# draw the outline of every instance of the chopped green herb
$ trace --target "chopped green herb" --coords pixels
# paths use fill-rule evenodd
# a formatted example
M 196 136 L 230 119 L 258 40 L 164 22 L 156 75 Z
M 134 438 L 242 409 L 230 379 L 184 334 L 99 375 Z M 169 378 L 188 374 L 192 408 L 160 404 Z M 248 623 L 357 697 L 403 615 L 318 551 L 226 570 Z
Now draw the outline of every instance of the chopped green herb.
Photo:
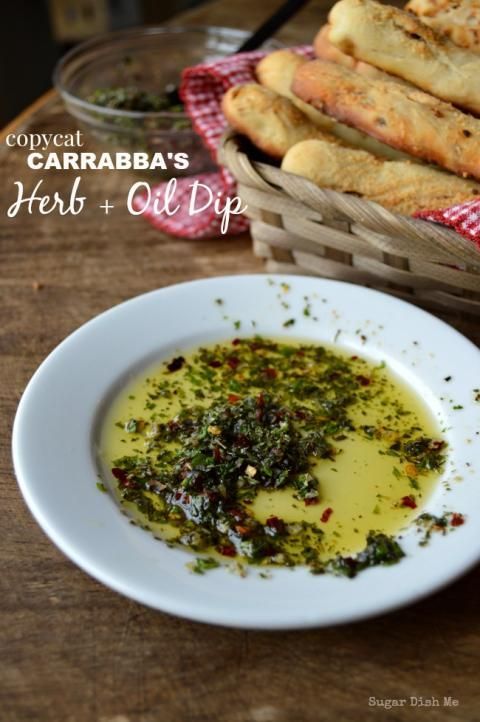
M 405 556 L 403 551 L 397 541 L 390 536 L 380 533 L 370 532 L 367 538 L 367 544 L 364 550 L 354 557 L 338 557 L 330 563 L 331 568 L 335 573 L 352 578 L 356 576 L 359 572 L 369 567 L 380 565 L 391 565 L 396 563 Z
M 210 557 L 198 557 L 194 562 L 187 565 L 194 573 L 203 575 L 207 571 L 216 568 L 220 566 L 219 562 L 214 559 Z
M 102 107 L 123 110 L 143 112 L 160 112 L 164 111 L 173 112 L 184 112 L 183 105 L 169 101 L 166 93 L 160 94 L 146 91 L 133 86 L 128 87 L 110 87 L 98 88 L 86 97 L 87 102 Z
M 443 535 L 456 528 L 463 525 L 465 521 L 465 517 L 461 514 L 454 512 L 445 512 L 441 518 L 430 513 L 423 513 L 418 516 L 416 520 L 416 524 L 419 532 L 424 532 L 419 545 L 426 546 L 429 542 L 433 533 L 440 533 Z

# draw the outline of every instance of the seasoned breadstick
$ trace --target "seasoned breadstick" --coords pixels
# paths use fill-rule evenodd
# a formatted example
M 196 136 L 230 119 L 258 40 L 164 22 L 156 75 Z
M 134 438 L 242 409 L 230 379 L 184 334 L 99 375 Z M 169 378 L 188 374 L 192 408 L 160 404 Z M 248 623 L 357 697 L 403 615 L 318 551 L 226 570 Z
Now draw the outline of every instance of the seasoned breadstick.
M 222 109 L 225 116 L 231 126 L 249 138 L 254 145 L 270 156 L 277 158 L 282 158 L 290 147 L 299 141 L 311 138 L 320 138 L 333 143 L 340 143 L 337 139 L 329 134 L 325 133 L 287 99 L 268 89 L 255 83 L 231 87 L 224 96 L 222 102 Z
M 315 36 L 313 46 L 316 57 L 338 63 L 353 70 L 358 61 L 353 57 L 343 52 L 330 42 L 329 36 L 330 30 L 330 25 L 328 24 L 323 25 Z
M 329 37 L 330 29 L 330 25 L 327 24 L 321 27 L 314 40 L 314 47 L 315 55 L 320 59 L 332 61 L 372 78 L 377 78 L 383 80 L 391 79 L 400 82 L 405 82 L 394 76 L 389 75 L 383 71 L 368 63 L 363 62 L 343 52 L 337 47 L 331 43 Z
M 405 154 L 401 153 L 363 133 L 340 123 L 316 109 L 311 105 L 304 102 L 291 91 L 291 86 L 297 69 L 309 61 L 307 59 L 288 49 L 282 49 L 273 52 L 263 58 L 256 67 L 256 75 L 262 85 L 287 98 L 314 123 L 321 129 L 331 133 L 345 142 L 349 144 L 363 148 L 381 157 L 394 158 L 408 158 Z M 376 72 L 385 75 L 380 71 Z
M 362 150 L 331 145 L 320 140 L 307 140 L 294 145 L 286 154 L 282 163 L 282 169 L 309 179 L 319 186 L 343 192 L 354 193 L 401 214 L 411 214 L 416 211 L 442 208 L 477 197 L 480 193 L 480 184 L 476 184 L 432 167 L 404 161 L 390 161 L 382 160 Z
M 446 35 L 457 45 L 468 49 L 480 55 L 480 0 L 441 0 L 410 0 L 404 9 L 416 14 L 423 22 L 442 34 Z
M 327 61 L 315 60 L 301 66 L 296 72 L 292 91 L 306 102 L 346 123 L 354 126 L 383 142 L 417 157 L 434 162 L 460 175 L 480 178 L 480 121 L 446 103 L 418 90 L 409 88 L 396 83 L 371 80 L 348 69 Z
M 288 49 L 281 49 L 266 55 L 257 65 L 255 71 L 257 78 L 261 85 L 282 96 L 287 98 L 313 122 L 323 130 L 330 132 L 336 124 L 336 120 L 322 113 L 298 98 L 291 91 L 291 86 L 296 70 L 308 61 L 308 59 Z
M 480 56 L 457 46 L 445 36 L 436 32 L 409 13 L 391 6 L 383 5 L 373 0 L 341 0 L 330 10 L 329 21 L 331 26 L 329 40 L 342 51 L 411 82 L 438 97 L 480 114 Z

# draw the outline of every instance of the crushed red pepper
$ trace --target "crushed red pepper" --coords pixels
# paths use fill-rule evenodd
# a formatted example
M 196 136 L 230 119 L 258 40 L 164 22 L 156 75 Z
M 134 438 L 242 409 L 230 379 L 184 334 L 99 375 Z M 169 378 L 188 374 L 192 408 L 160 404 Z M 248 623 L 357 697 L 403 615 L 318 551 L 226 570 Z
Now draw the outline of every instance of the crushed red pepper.
M 327 523 L 329 520 L 333 512 L 333 510 L 331 507 L 327 507 L 323 512 L 319 520 L 323 523 Z
M 217 550 L 221 555 L 229 557 L 235 557 L 237 554 L 236 548 L 232 545 L 218 545 Z
M 415 498 L 411 495 L 406 496 L 402 497 L 401 502 L 401 506 L 413 509 L 417 508 L 417 504 Z
M 369 386 L 371 382 L 371 379 L 363 375 L 358 375 L 357 374 L 356 379 L 361 386 Z
M 463 515 L 459 513 L 453 513 L 452 516 L 451 520 L 451 524 L 453 527 L 457 527 L 462 525 L 465 523 L 465 519 Z

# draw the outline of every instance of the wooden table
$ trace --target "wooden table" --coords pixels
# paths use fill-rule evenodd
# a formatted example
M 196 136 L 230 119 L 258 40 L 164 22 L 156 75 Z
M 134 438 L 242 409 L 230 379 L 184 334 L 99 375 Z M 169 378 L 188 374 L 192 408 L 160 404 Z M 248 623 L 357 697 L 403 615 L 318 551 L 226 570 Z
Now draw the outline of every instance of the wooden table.
M 19 178 L 29 187 L 41 174 L 26 170 L 24 151 L 1 148 L 2 210 L 0 217 L 0 295 L 1 430 L 0 453 L 2 512 L 0 519 L 0 630 L 0 719 L 5 722 L 34 720 L 44 722 L 296 722 L 386 720 L 480 720 L 479 684 L 480 636 L 478 598 L 480 567 L 445 590 L 407 609 L 363 623 L 315 631 L 284 633 L 261 633 L 230 630 L 192 623 L 149 610 L 110 591 L 79 570 L 52 545 L 33 520 L 21 498 L 11 469 L 10 426 L 21 394 L 36 366 L 65 336 L 94 315 L 131 296 L 172 283 L 205 276 L 262 271 L 262 263 L 253 257 L 248 237 L 192 242 L 166 237 L 126 212 L 123 201 L 132 181 L 127 173 L 82 172 L 82 182 L 93 202 L 78 218 L 21 214 L 9 220 L 4 212 L 15 196 L 13 181 Z M 275 5 L 274 0 L 219 0 L 185 16 L 184 21 L 252 27 Z M 14 123 L 16 132 L 68 132 L 74 128 L 54 93 Z M 412 696 L 458 698 L 458 707 L 385 711 L 368 707 L 368 697 L 405 698 Z M 279 36 L 292 43 L 308 41 L 330 4 L 316 0 Z M 48 172 L 44 187 L 51 192 L 69 188 L 75 174 Z M 457 317 L 452 322 L 479 343 L 479 326 Z M 107 198 L 117 206 L 107 218 L 97 206 Z

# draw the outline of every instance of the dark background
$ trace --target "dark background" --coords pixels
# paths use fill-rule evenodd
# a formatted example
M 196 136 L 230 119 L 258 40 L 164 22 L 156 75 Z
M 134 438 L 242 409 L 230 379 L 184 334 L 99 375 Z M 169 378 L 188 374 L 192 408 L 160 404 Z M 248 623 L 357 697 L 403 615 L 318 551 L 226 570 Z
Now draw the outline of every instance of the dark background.
M 55 63 L 64 52 L 78 43 L 100 33 L 145 24 L 160 24 L 183 10 L 202 4 L 206 0 L 3 0 L 2 5 L 2 20 L 0 26 L 0 127 L 4 125 L 52 85 L 51 78 Z

